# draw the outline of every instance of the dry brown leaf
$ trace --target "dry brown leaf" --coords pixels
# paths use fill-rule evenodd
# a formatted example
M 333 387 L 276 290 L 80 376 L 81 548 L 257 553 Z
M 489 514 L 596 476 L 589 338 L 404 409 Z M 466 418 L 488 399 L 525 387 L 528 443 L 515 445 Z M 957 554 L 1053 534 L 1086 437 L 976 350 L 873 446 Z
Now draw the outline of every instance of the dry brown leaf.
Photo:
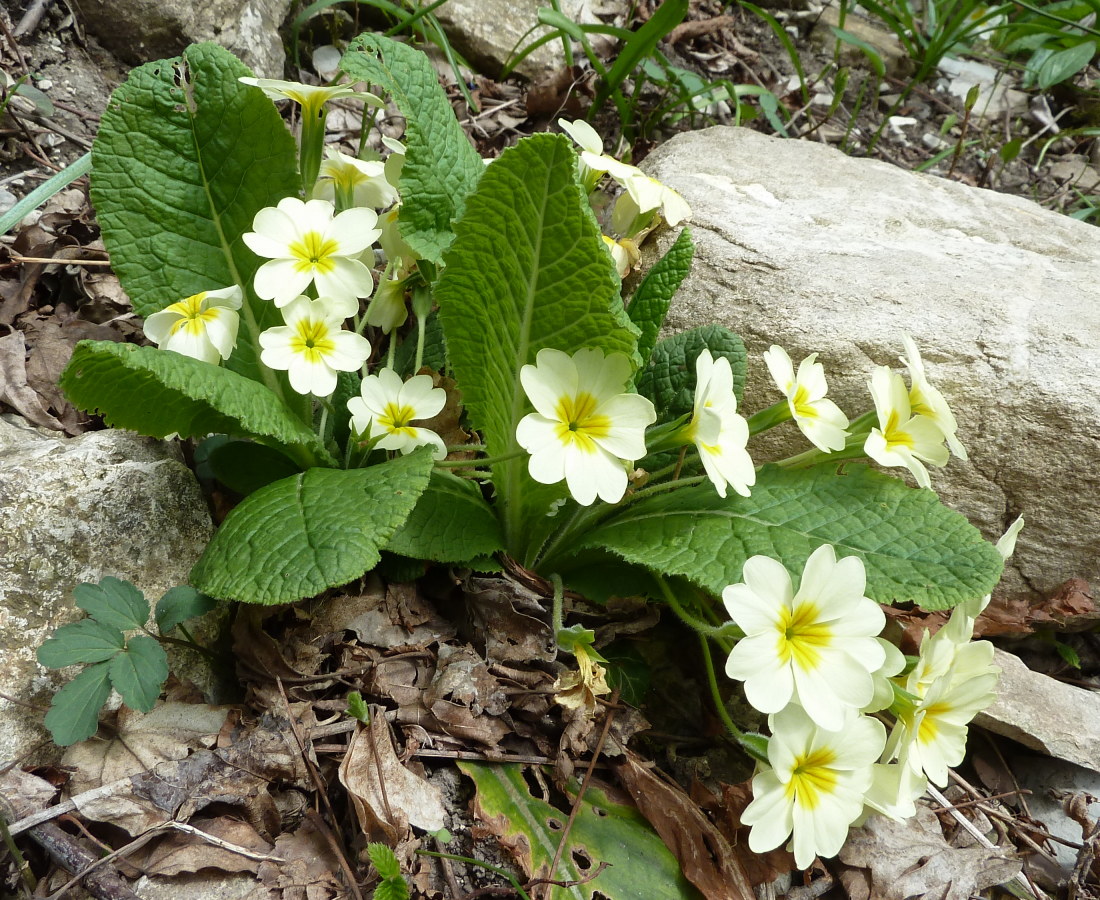
M 273 854 L 286 859 L 285 863 L 265 861 L 259 865 L 258 876 L 268 888 L 281 891 L 282 900 L 331 900 L 336 897 L 346 897 L 347 893 L 335 874 L 342 869 L 331 845 L 310 815 L 294 832 L 281 834 L 275 841 Z
M 18 769 L 10 769 L 0 775 L 0 801 L 9 824 L 15 820 L 24 818 L 49 806 L 57 792 L 57 788 L 44 779 Z
M 557 658 L 557 647 L 549 625 L 538 616 L 546 614 L 541 605 L 541 598 L 537 593 L 507 577 L 470 575 L 464 583 L 467 605 L 474 628 L 485 638 L 487 660 L 494 662 L 530 663 L 534 661 L 551 662 Z
M 205 869 L 215 869 L 225 872 L 257 872 L 260 862 L 192 835 L 174 831 L 156 843 L 147 846 L 128 857 L 130 862 L 136 866 L 147 876 L 173 876 L 182 873 L 193 873 Z M 272 846 L 248 823 L 228 816 L 221 816 L 216 818 L 195 818 L 189 824 L 211 836 L 258 853 L 271 853 Z
M 679 786 L 662 778 L 633 753 L 627 752 L 616 768 L 619 779 L 641 811 L 679 861 L 683 873 L 703 894 L 706 900 L 756 900 L 751 884 L 737 856 L 726 839 L 701 810 Z
M 0 338 L 0 403 L 6 403 L 34 425 L 60 431 L 66 430 L 64 424 L 48 412 L 42 403 L 38 395 L 28 383 L 26 364 L 27 351 L 23 331 L 14 331 Z
M 840 861 L 846 865 L 869 870 L 869 896 L 882 900 L 965 900 L 985 889 L 1006 882 L 1020 871 L 1022 863 L 1003 848 L 951 848 L 944 839 L 937 815 L 925 807 L 918 807 L 917 815 L 901 822 L 875 815 L 869 818 L 862 828 L 852 830 L 839 855 Z
M 406 837 L 410 825 L 432 833 L 444 828 L 445 811 L 439 789 L 401 764 L 397 756 L 388 724 L 382 715 L 374 714 L 369 726 L 360 729 L 353 735 L 339 770 L 340 781 L 348 791 L 364 834 L 371 840 L 384 839 L 392 846 Z
M 317 611 L 311 624 L 311 633 L 321 639 L 341 631 L 351 631 L 366 646 L 389 650 L 398 650 L 424 647 L 433 643 L 449 640 L 455 636 L 454 626 L 442 619 L 430 604 L 419 595 L 414 584 L 382 586 L 380 582 L 372 580 L 366 592 L 357 596 L 341 597 L 337 601 L 328 602 Z
M 741 824 L 741 815 L 752 799 L 751 780 L 733 785 L 721 784 L 721 798 L 717 796 L 697 781 L 692 784 L 690 795 L 710 816 L 730 844 L 741 863 L 752 885 L 756 886 L 772 882 L 778 877 L 796 869 L 793 854 L 782 847 L 760 854 L 751 852 L 748 847 L 749 827 Z

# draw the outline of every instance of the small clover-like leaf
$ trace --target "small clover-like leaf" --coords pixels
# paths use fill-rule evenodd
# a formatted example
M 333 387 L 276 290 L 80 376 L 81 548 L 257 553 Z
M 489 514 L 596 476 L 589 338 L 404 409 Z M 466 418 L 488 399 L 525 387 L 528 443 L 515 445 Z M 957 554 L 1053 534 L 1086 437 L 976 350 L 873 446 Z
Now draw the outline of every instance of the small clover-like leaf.
M 107 575 L 98 584 L 82 583 L 73 590 L 76 605 L 94 619 L 123 631 L 145 627 L 149 616 L 149 604 L 141 591 L 128 581 Z
M 84 620 L 62 626 L 55 631 L 53 635 L 38 648 L 37 657 L 40 664 L 48 668 L 60 668 L 75 664 L 98 663 L 111 659 L 125 648 L 125 637 L 116 627 L 91 619 Z
M 217 604 L 217 600 L 204 594 L 189 586 L 182 585 L 172 588 L 163 595 L 156 605 L 155 620 L 159 631 L 163 634 L 184 621 L 201 616 L 214 609 Z
M 101 662 L 85 669 L 55 695 L 44 721 L 57 745 L 64 747 L 89 738 L 98 731 L 98 714 L 110 693 L 109 662 Z
M 126 705 L 141 712 L 149 712 L 153 707 L 169 674 L 167 656 L 160 644 L 152 637 L 141 635 L 130 640 L 125 650 L 114 657 L 109 664 L 109 673 L 112 686 L 118 691 Z

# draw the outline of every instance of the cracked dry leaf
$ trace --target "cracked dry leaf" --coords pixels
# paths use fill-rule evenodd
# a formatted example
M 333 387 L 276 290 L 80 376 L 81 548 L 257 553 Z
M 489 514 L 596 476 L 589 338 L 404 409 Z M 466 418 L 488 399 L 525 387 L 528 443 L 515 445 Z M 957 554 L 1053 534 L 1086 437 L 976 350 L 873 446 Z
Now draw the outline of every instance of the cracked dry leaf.
M 64 753 L 62 764 L 75 770 L 70 783 L 70 791 L 80 793 L 153 768 L 166 761 L 181 759 L 194 750 L 213 746 L 230 710 L 228 706 L 210 706 L 202 704 L 161 703 L 146 715 L 124 706 L 119 709 L 115 725 L 115 736 L 108 740 L 93 738 L 74 745 Z
M 263 861 L 258 868 L 258 875 L 261 882 L 270 889 L 280 891 L 281 900 L 331 900 L 348 896 L 336 873 L 341 871 L 340 861 L 336 856 L 331 843 L 314 822 L 316 814 L 311 812 L 294 832 L 281 834 L 276 840 L 272 855 L 280 857 L 286 862 Z
M 463 585 L 471 621 L 478 634 L 483 635 L 485 640 L 485 655 L 491 662 L 529 664 L 534 661 L 551 662 L 557 658 L 557 645 L 549 625 L 537 616 L 546 614 L 540 604 L 539 595 L 508 577 L 470 575 Z
M 877 815 L 871 816 L 861 828 L 852 830 L 838 857 L 844 865 L 865 869 L 862 879 L 845 878 L 845 883 L 852 900 L 964 900 L 986 889 L 1005 882 L 1020 872 L 1021 864 L 1006 848 L 953 848 L 944 840 L 937 815 L 926 807 L 918 807 L 917 816 L 903 821 L 896 821 Z
M 260 862 L 195 836 L 173 831 L 154 844 L 149 845 L 128 856 L 128 860 L 146 875 L 163 877 L 197 872 L 203 869 L 214 869 L 225 872 L 257 872 Z M 226 816 L 214 818 L 195 817 L 189 824 L 207 834 L 243 848 L 264 854 L 271 853 L 272 845 L 262 838 L 253 827 L 244 821 Z
M 7 404 L 29 421 L 36 425 L 53 430 L 64 431 L 65 426 L 45 409 L 38 395 L 28 383 L 26 367 L 26 347 L 22 331 L 14 331 L 0 338 L 0 401 Z
M 340 781 L 348 791 L 364 834 L 371 840 L 383 839 L 392 846 L 404 839 L 410 826 L 434 833 L 445 827 L 445 812 L 441 792 L 433 785 L 404 766 L 397 757 L 388 723 L 382 715 L 373 714 L 370 725 L 357 731 L 353 736 L 339 768 Z
M 33 814 L 49 806 L 57 792 L 57 788 L 46 780 L 18 769 L 10 769 L 0 775 L 0 810 L 9 823 Z
M 433 643 L 447 641 L 456 636 L 454 626 L 442 619 L 430 604 L 418 594 L 415 585 L 396 584 L 384 589 L 380 583 L 372 579 L 366 591 L 358 596 L 341 597 L 338 601 L 326 603 L 315 615 L 311 626 L 312 634 L 322 637 L 341 631 L 352 631 L 362 645 L 389 650 L 423 647 Z

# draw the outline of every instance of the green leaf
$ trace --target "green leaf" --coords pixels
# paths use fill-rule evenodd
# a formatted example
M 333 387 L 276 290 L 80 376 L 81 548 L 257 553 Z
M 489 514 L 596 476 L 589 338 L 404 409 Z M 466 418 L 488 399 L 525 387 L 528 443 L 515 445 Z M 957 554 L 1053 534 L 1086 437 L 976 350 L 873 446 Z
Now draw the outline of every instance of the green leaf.
M 241 84 L 237 78 L 253 73 L 229 52 L 211 42 L 190 46 L 181 57 L 149 63 L 133 70 L 111 98 L 93 146 L 91 196 L 114 269 L 139 315 L 146 316 L 197 292 L 238 284 L 245 293 L 239 344 L 230 365 L 254 378 L 259 370 L 253 343 L 260 330 L 283 323 L 277 309 L 252 293 L 252 278 L 262 261 L 244 245 L 240 235 L 250 230 L 256 212 L 298 192 L 295 144 L 273 103 L 258 89 Z
M 570 815 L 540 798 L 532 796 L 521 766 L 514 764 L 489 764 L 460 761 L 457 766 L 476 783 L 475 811 L 480 819 L 499 823 L 507 832 L 501 836 L 507 846 L 517 847 L 522 856 L 520 862 L 525 874 L 581 883 L 553 890 L 554 900 L 592 900 L 595 896 L 614 900 L 698 900 L 699 894 L 683 875 L 674 856 L 635 807 L 612 803 L 605 793 L 592 785 L 584 793 L 557 868 L 547 876 L 562 836 L 562 826 Z M 597 877 L 586 880 L 602 862 L 610 864 Z
M 123 650 L 125 643 L 124 635 L 116 627 L 91 619 L 84 619 L 60 627 L 38 648 L 37 657 L 40 664 L 48 668 L 60 668 L 75 664 L 104 662 Z
M 503 549 L 500 525 L 494 511 L 485 500 L 476 484 L 441 470 L 432 472 L 431 480 L 409 517 L 388 542 L 386 550 L 409 558 L 445 563 L 463 562 L 479 555 L 490 555 Z
M 110 693 L 109 662 L 101 662 L 85 669 L 70 682 L 61 688 L 52 700 L 50 709 L 45 716 L 44 723 L 58 746 L 68 746 L 91 737 L 98 729 L 98 715 Z
M 182 437 L 199 437 L 214 433 L 251 437 L 279 447 L 302 465 L 336 465 L 336 461 L 322 445 L 314 432 L 288 409 L 274 393 L 262 385 L 232 371 L 173 352 L 108 341 L 80 341 L 59 382 L 74 406 L 102 415 L 108 425 L 162 438 L 175 432 Z
M 719 325 L 705 325 L 678 334 L 657 343 L 648 366 L 638 380 L 639 392 L 653 401 L 660 420 L 672 419 L 693 411 L 696 382 L 696 358 L 705 349 L 709 349 L 714 358 L 724 357 L 730 361 L 733 374 L 734 390 L 739 404 L 743 396 L 747 356 L 743 342 L 738 335 Z
M 380 35 L 364 34 L 352 41 L 339 66 L 353 78 L 377 85 L 391 96 L 406 120 L 406 156 L 398 186 L 403 202 L 400 213 L 400 231 L 408 246 L 424 259 L 438 263 L 453 238 L 453 222 L 462 215 L 465 200 L 482 175 L 484 164 L 459 124 L 434 68 L 425 54 L 409 46 Z
M 590 533 L 582 546 L 599 546 L 652 571 L 684 576 L 717 596 L 726 585 L 741 582 L 744 562 L 755 554 L 779 559 L 797 578 L 810 554 L 822 544 L 834 544 L 838 557 L 859 556 L 867 568 L 867 595 L 883 604 L 913 602 L 928 610 L 945 609 L 992 592 L 1004 565 L 1000 555 L 963 516 L 943 506 L 932 491 L 908 488 L 901 480 L 857 465 L 838 475 L 823 466 L 794 472 L 769 465 L 760 471 L 751 496 L 719 498 L 710 482 L 644 498 L 629 506 Z
M 607 682 L 610 687 L 619 690 L 622 701 L 632 706 L 638 707 L 642 705 L 651 685 L 652 675 L 650 667 L 633 642 L 626 640 L 619 640 L 600 651 L 606 663 Z
M 1036 75 L 1039 90 L 1045 90 L 1073 76 L 1089 64 L 1096 52 L 1096 41 L 1085 41 L 1081 43 L 1054 53 L 1044 60 Z
M 73 594 L 76 605 L 97 621 L 123 631 L 145 627 L 149 618 L 149 603 L 142 592 L 131 583 L 112 576 L 105 576 L 98 584 L 83 583 L 74 588 Z
M 382 879 L 390 879 L 400 877 L 400 863 L 392 850 L 384 844 L 376 842 L 372 842 L 367 844 L 367 853 L 374 867 Z
M 624 42 L 606 76 L 600 84 L 592 105 L 597 111 L 609 97 L 620 89 L 623 82 L 642 61 L 653 54 L 658 43 L 665 38 L 684 18 L 689 8 L 689 0 L 664 0 L 646 22 Z
M 191 572 L 189 582 L 209 596 L 252 603 L 275 604 L 309 597 L 358 577 L 378 563 L 380 549 L 406 519 L 428 484 L 433 462 L 429 448 L 421 448 L 411 454 L 370 468 L 353 470 L 313 469 L 270 485 L 250 495 L 229 514 Z
M 538 350 L 549 346 L 570 354 L 586 346 L 635 355 L 636 331 L 626 316 L 619 294 L 619 279 L 577 178 L 576 156 L 567 137 L 537 133 L 509 149 L 488 168 L 468 202 L 436 291 L 449 356 L 472 424 L 483 431 L 491 456 L 515 451 L 515 427 L 529 407 L 518 376 L 522 366 L 533 363 Z M 518 504 L 532 491 L 524 460 L 516 458 L 497 466 L 495 483 L 503 509 L 508 550 L 518 553 L 525 528 Z M 539 498 L 537 515 L 547 510 Z
M 694 254 L 694 248 L 689 229 L 684 228 L 668 251 L 650 270 L 634 294 L 628 308 L 629 319 L 639 328 L 641 334 L 638 344 L 638 354 L 644 364 L 648 362 L 657 342 L 659 332 L 667 315 L 672 298 L 689 272 Z
M 170 588 L 156 604 L 155 620 L 159 630 L 163 635 L 182 622 L 204 615 L 217 607 L 217 601 L 189 586 L 184 585 Z
M 409 896 L 409 891 L 407 883 L 402 876 L 398 875 L 392 878 L 388 878 L 382 881 L 375 887 L 372 900 L 408 900 Z
M 118 691 L 126 705 L 140 712 L 150 712 L 158 698 L 169 673 L 167 657 L 163 648 L 157 640 L 147 635 L 139 635 L 129 641 L 126 648 L 109 662 L 109 673 L 112 686 Z
M 246 496 L 262 487 L 298 473 L 302 469 L 277 449 L 251 441 L 239 440 L 229 440 L 212 449 L 208 457 L 209 463 L 214 474 L 225 486 L 236 492 Z

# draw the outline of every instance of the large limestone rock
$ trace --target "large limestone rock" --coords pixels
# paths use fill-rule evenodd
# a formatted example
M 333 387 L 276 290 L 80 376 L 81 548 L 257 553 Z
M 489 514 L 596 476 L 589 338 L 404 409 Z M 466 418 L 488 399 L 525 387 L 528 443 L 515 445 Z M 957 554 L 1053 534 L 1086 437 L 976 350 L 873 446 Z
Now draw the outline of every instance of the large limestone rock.
M 0 417 L 0 695 L 0 761 L 16 759 L 48 738 L 39 712 L 7 699 L 44 707 L 68 676 L 43 670 L 34 659 L 37 648 L 56 627 L 83 615 L 73 605 L 71 590 L 82 581 L 95 582 L 107 574 L 129 580 L 154 600 L 174 585 L 186 583 L 187 574 L 214 532 L 202 492 L 174 445 L 119 431 L 92 432 L 70 440 L 32 426 L 13 416 Z
M 82 0 L 80 7 L 84 23 L 96 36 L 104 46 L 126 62 L 134 64 L 176 56 L 192 42 L 214 41 L 234 53 L 262 77 L 284 78 L 285 53 L 279 31 L 290 9 L 290 0 L 211 0 L 199 3 L 165 3 L 160 0 Z
M 521 49 L 549 32 L 546 27 L 538 27 L 538 9 L 549 5 L 539 0 L 449 0 L 434 12 L 454 44 L 470 63 L 490 77 L 496 77 L 517 48 Z M 625 13 L 626 5 L 622 0 L 561 0 L 561 12 L 568 18 L 577 23 L 594 23 L 613 13 Z M 528 56 L 516 68 L 517 73 L 531 79 L 537 79 L 565 65 L 563 48 L 559 39 L 543 45 Z
M 759 355 L 773 342 L 785 347 L 795 361 L 816 350 L 830 380 L 830 393 L 852 417 L 872 407 L 865 381 L 873 365 L 898 365 L 902 333 L 910 333 L 922 349 L 928 374 L 954 408 L 971 461 L 932 470 L 933 485 L 948 504 L 966 515 L 993 541 L 1019 513 L 1028 521 L 1000 589 L 1012 593 L 1047 592 L 1073 575 L 1100 582 L 1100 302 L 1100 229 L 1045 211 L 1030 201 L 903 170 L 875 161 L 850 158 L 822 144 L 771 138 L 745 129 L 717 127 L 673 138 L 647 159 L 649 173 L 679 191 L 692 206 L 691 224 L 697 246 L 695 266 L 674 303 L 668 322 L 673 331 L 716 321 L 742 334 L 751 353 L 746 408 L 755 412 L 779 399 Z M 779 430 L 797 437 L 791 424 Z

